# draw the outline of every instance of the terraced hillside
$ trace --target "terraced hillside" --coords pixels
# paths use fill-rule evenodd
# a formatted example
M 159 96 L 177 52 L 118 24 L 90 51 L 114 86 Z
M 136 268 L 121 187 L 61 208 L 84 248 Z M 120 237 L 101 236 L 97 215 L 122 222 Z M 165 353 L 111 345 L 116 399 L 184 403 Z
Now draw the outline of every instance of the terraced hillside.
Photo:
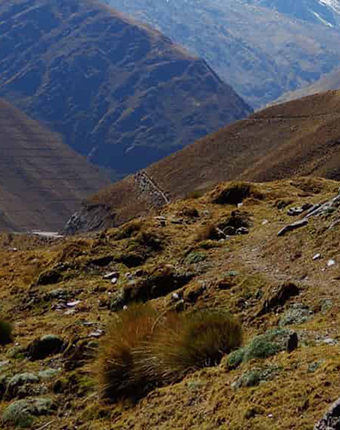
M 88 164 L 86 160 L 63 143 L 61 137 L 48 130 L 5 101 L 0 99 L 0 230 L 13 230 L 26 231 L 30 229 L 53 230 L 60 229 L 82 200 L 109 183 L 98 169 Z
M 94 213 L 88 210 L 95 204 L 101 204 L 104 209 L 98 217 L 101 221 L 103 226 L 116 225 L 133 217 L 147 213 L 149 209 L 159 207 L 160 201 L 156 198 L 158 188 L 171 200 L 184 197 L 194 192 L 209 189 L 221 181 L 239 179 L 255 181 L 264 181 L 292 177 L 298 175 L 315 175 L 338 180 L 340 176 L 340 154 L 339 150 L 340 132 L 340 91 L 332 91 L 269 108 L 255 114 L 246 119 L 233 124 L 154 164 L 145 170 L 146 174 L 157 186 L 156 192 L 152 187 L 142 186 L 136 177 L 131 176 L 101 192 L 87 201 L 83 207 L 68 225 L 70 232 L 80 229 L 88 229 Z

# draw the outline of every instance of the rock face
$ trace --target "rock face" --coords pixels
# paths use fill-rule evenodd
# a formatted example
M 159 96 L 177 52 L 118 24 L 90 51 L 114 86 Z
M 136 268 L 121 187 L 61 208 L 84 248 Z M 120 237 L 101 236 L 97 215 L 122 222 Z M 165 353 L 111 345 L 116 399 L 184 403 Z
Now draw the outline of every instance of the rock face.
M 149 0 L 122 1 L 118 0 L 105 0 L 118 10 L 142 20 L 159 29 L 173 40 L 185 46 L 203 58 L 248 102 L 254 107 L 263 106 L 278 98 L 281 94 L 298 89 L 315 81 L 338 66 L 340 52 L 338 27 L 340 20 L 338 0 L 327 1 L 311 0 L 208 0 L 178 0 L 174 1 L 160 0 L 156 2 Z
M 62 142 L 61 138 L 24 114 L 12 105 L 0 99 L 0 230 L 17 230 L 21 231 L 33 229 L 54 231 L 60 229 L 72 213 L 80 204 L 82 200 L 110 183 L 96 168 L 87 163 L 86 159 L 75 152 Z
M 108 7 L 91 0 L 60 0 L 52 3 L 47 0 L 11 0 L 0 4 L 1 39 L 0 61 L 1 65 L 0 94 L 36 118 L 40 119 L 62 134 L 66 143 L 95 163 L 108 167 L 123 175 L 137 170 L 215 130 L 230 122 L 246 116 L 253 110 L 201 60 L 190 55 L 158 32 L 125 18 Z

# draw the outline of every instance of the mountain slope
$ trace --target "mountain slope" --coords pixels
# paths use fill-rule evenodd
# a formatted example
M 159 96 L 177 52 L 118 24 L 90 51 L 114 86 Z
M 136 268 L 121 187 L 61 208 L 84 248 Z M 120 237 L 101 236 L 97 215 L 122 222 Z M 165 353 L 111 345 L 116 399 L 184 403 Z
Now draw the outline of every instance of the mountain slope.
M 307 11 L 307 2 L 283 0 L 279 1 L 213 0 L 179 0 L 173 1 L 161 0 L 157 1 L 147 0 L 108 0 L 110 4 L 119 10 L 146 22 L 161 30 L 165 34 L 203 58 L 252 106 L 258 108 L 276 99 L 285 92 L 294 90 L 315 81 L 338 65 L 340 60 L 340 34 L 336 27 L 326 25 L 313 15 L 316 20 L 303 19 L 298 19 L 294 9 Z M 308 0 L 308 4 L 322 6 L 313 0 Z
M 340 121 L 340 91 L 333 91 L 305 98 L 266 109 L 200 140 L 179 152 L 168 157 L 150 166 L 141 174 L 129 177 L 92 197 L 67 225 L 69 232 L 89 229 L 94 216 L 89 209 L 96 205 L 102 205 L 102 212 L 97 214 L 97 223 L 102 222 L 101 227 L 108 225 L 117 225 L 133 217 L 147 213 L 152 207 L 156 208 L 164 205 L 166 201 L 184 197 L 195 191 L 209 189 L 219 182 L 237 179 L 241 180 L 264 181 L 286 178 L 298 175 L 314 175 L 340 180 L 340 155 L 339 151 Z M 166 198 L 162 197 L 160 190 Z
M 301 89 L 283 94 L 279 99 L 274 102 L 275 104 L 282 103 L 293 100 L 310 95 L 331 90 L 335 90 L 340 88 L 340 68 L 338 68 L 333 71 L 329 73 L 324 76 L 319 80 L 312 84 L 301 88 Z
M 0 230 L 26 230 L 30 229 L 53 230 L 59 229 L 84 198 L 109 183 L 97 169 L 89 165 L 83 157 L 73 151 L 63 143 L 59 136 L 49 131 L 0 98 Z
M 53 2 L 46 0 L 11 0 L 0 3 L 0 63 L 1 67 L 0 94 L 37 119 L 42 120 L 62 134 L 66 143 L 95 163 L 112 168 L 121 175 L 134 171 L 235 120 L 246 116 L 252 109 L 201 60 L 190 55 L 158 32 L 124 17 L 108 7 L 91 0 L 60 0 Z
M 340 23 L 340 4 L 339 0 L 301 0 L 297 1 L 293 0 L 245 0 L 247 4 L 252 4 L 262 6 L 301 20 L 316 23 L 321 23 L 329 27 L 339 27 Z

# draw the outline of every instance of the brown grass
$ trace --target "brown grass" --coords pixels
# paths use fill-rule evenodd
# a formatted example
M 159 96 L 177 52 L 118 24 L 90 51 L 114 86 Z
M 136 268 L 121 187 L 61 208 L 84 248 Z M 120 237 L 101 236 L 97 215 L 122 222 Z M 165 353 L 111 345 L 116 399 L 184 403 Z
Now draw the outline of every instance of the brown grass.
M 200 368 L 218 364 L 224 354 L 240 346 L 242 339 L 241 324 L 223 312 L 200 311 L 187 315 L 170 312 L 165 316 L 158 313 L 148 305 L 135 305 L 125 311 L 121 311 L 108 330 L 108 334 L 102 343 L 98 366 L 100 374 L 100 383 L 103 396 L 115 401 L 119 398 L 137 398 L 149 391 L 152 387 L 169 384 L 180 380 L 187 374 Z

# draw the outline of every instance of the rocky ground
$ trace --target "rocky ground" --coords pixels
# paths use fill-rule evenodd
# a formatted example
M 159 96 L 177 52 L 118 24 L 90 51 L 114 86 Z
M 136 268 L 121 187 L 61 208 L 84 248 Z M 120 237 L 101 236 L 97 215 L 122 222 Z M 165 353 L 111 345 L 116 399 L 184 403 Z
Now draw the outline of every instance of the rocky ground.
M 337 182 L 313 178 L 299 178 L 291 180 L 260 184 L 224 184 L 202 197 L 183 200 L 167 205 L 149 217 L 135 220 L 121 227 L 90 235 L 62 238 L 2 234 L 0 238 L 0 313 L 15 326 L 13 342 L 0 348 L 0 400 L 1 428 L 68 429 L 179 429 L 229 429 L 236 430 L 311 429 L 340 395 L 340 377 L 339 281 L 340 277 L 339 240 L 340 214 Z M 159 310 L 173 309 L 184 312 L 194 309 L 224 309 L 241 318 L 244 335 L 243 347 L 223 358 L 219 364 L 190 374 L 179 383 L 155 389 L 136 404 L 121 403 L 113 404 L 102 399 L 98 382 L 98 349 L 105 340 L 106 327 L 115 314 L 135 301 L 149 301 Z

